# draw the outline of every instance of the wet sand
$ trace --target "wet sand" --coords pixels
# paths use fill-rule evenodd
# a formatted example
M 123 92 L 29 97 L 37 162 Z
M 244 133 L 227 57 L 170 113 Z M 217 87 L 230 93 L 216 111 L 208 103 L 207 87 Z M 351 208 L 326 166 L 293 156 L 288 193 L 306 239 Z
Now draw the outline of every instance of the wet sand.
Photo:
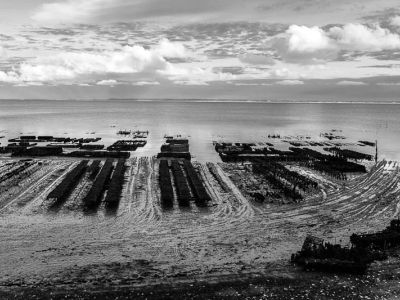
M 84 177 L 79 187 L 56 214 L 48 212 L 49 203 L 46 196 L 71 168 L 77 164 L 77 160 L 44 160 L 41 169 L 34 169 L 0 196 L 0 290 L 7 295 L 20 294 L 21 298 L 36 295 L 40 298 L 51 293 L 59 293 L 57 297 L 78 294 L 77 298 L 95 298 L 106 292 L 110 298 L 117 295 L 125 299 L 143 293 L 143 298 L 160 297 L 168 290 L 172 298 L 181 295 L 191 298 L 233 297 L 237 291 L 237 297 L 276 298 L 294 295 L 306 297 L 304 293 L 311 289 L 311 299 L 320 292 L 341 293 L 344 299 L 355 299 L 362 294 L 376 296 L 383 292 L 395 297 L 398 284 L 398 261 L 395 256 L 386 262 L 374 263 L 366 276 L 354 277 L 302 273 L 289 264 L 290 255 L 300 248 L 306 235 L 312 234 L 347 245 L 351 233 L 381 230 L 400 212 L 400 173 L 398 163 L 384 161 L 373 167 L 368 174 L 356 176 L 343 186 L 327 179 L 321 178 L 322 191 L 299 204 L 283 205 L 266 204 L 259 205 L 248 200 L 230 179 L 224 164 L 214 164 L 226 186 L 227 191 L 216 181 L 205 164 L 195 164 L 200 171 L 213 202 L 208 209 L 200 210 L 193 203 L 189 210 L 182 210 L 177 207 L 167 213 L 160 208 L 157 178 L 159 164 L 152 158 L 130 158 L 127 163 L 126 180 L 117 216 L 107 217 L 103 206 L 95 216 L 85 216 L 82 211 L 81 200 L 89 183 Z M 368 282 L 365 288 L 361 288 L 361 282 Z M 271 293 L 270 297 L 262 296 L 264 292 Z M 257 288 L 253 289 L 249 284 L 254 282 Z M 355 287 L 354 295 L 348 292 Z

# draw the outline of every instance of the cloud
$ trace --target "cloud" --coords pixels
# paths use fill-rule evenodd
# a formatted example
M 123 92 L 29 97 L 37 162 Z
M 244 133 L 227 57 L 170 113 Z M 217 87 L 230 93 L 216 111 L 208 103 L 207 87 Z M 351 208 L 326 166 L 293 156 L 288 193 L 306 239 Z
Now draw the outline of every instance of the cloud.
M 96 83 L 97 85 L 106 86 L 114 86 L 118 84 L 118 81 L 117 81 L 113 79 L 108 79 L 110 80 L 103 80 L 99 81 Z
M 390 20 L 390 24 L 395 27 L 400 27 L 400 16 L 394 16 L 396 17 L 392 17 Z
M 16 83 L 20 82 L 18 74 L 12 71 L 8 72 L 0 71 L 0 82 L 15 83 Z
M 273 84 L 268 83 L 251 82 L 230 82 L 230 84 L 232 84 L 236 86 L 269 86 Z
M 94 22 L 132 20 L 154 19 L 167 18 L 170 22 L 172 16 L 175 20 L 179 17 L 183 17 L 187 19 L 191 16 L 191 20 L 209 15 L 213 15 L 215 11 L 223 12 L 226 11 L 239 11 L 242 0 L 224 0 L 220 1 L 210 0 L 204 0 L 200 1 L 196 0 L 62 0 L 54 2 L 42 4 L 35 12 L 32 16 L 33 20 L 43 23 L 89 23 Z M 261 0 L 254 0 L 257 2 Z
M 3 48 L 5 47 L 0 46 L 0 59 L 6 57 L 7 55 L 7 51 Z
M 25 81 L 45 81 L 71 79 L 81 75 L 116 73 L 133 73 L 166 69 L 169 63 L 161 56 L 150 50 L 147 50 L 140 46 L 125 46 L 120 51 L 99 53 L 73 53 L 69 52 L 63 53 L 50 57 L 42 57 L 30 63 L 25 63 L 21 65 L 20 70 L 21 79 Z
M 12 71 L 6 72 L 0 72 L 0 81 L 11 82 L 48 82 L 72 80 L 82 77 L 112 74 L 135 74 L 139 73 L 156 75 L 165 73 L 168 74 L 176 72 L 177 68 L 167 61 L 164 56 L 175 57 L 184 57 L 186 51 L 183 45 L 176 43 L 172 43 L 165 39 L 155 47 L 148 49 L 138 45 L 132 46 L 125 46 L 115 51 L 93 52 L 62 52 L 52 56 L 45 56 L 21 63 L 19 67 Z
M 194 64 L 188 60 L 192 54 L 181 42 L 172 42 L 165 38 L 147 48 L 138 45 L 132 46 L 120 46 L 113 44 L 119 49 L 104 51 L 93 50 L 74 52 L 57 52 L 53 55 L 40 56 L 34 59 L 28 59 L 13 67 L 11 71 L 0 71 L 0 81 L 13 84 L 35 82 L 41 82 L 51 84 L 73 84 L 86 83 L 100 85 L 130 84 L 137 85 L 155 85 L 165 80 L 179 84 L 204 85 L 211 81 L 222 81 L 235 79 L 237 75 L 213 68 L 213 64 Z M 179 59 L 181 63 L 174 63 L 169 60 L 175 58 Z
M 286 78 L 297 78 L 301 77 L 301 75 L 285 67 L 281 68 L 278 68 L 274 69 L 269 72 L 268 73 L 268 77 L 271 78 L 281 79 Z
M 30 82 L 26 83 L 19 83 L 14 86 L 20 87 L 24 87 L 37 86 L 41 86 L 45 85 L 41 82 Z
M 328 61 L 337 59 L 340 51 L 363 51 L 370 52 L 386 50 L 400 49 L 400 37 L 397 33 L 393 33 L 388 30 L 377 25 L 369 27 L 362 24 L 354 24 L 350 23 L 343 26 L 335 26 L 325 30 L 316 26 L 312 27 L 291 25 L 285 33 L 271 39 L 268 43 L 284 61 L 305 64 L 319 64 Z
M 277 81 L 276 84 L 281 85 L 303 85 L 304 83 L 303 81 L 297 80 L 284 80 L 280 81 Z
M 364 82 L 358 81 L 353 81 L 343 80 L 345 81 L 340 81 L 336 83 L 337 85 L 346 86 L 363 86 L 368 85 Z
M 160 82 L 156 81 L 140 81 L 136 82 L 133 82 L 132 85 L 137 86 L 155 85 L 160 85 Z
M 358 20 L 362 17 L 377 11 L 377 0 L 363 0 L 353 1 L 339 0 L 333 1 L 319 0 L 220 0 L 96 0 L 29 0 L 24 7 L 29 7 L 39 3 L 48 2 L 37 9 L 33 16 L 36 21 L 57 22 L 87 23 L 140 20 L 149 20 L 175 22 L 179 21 L 196 22 L 246 21 L 277 23 L 321 24 L 350 22 L 350 20 Z M 392 9 L 397 6 L 396 0 L 379 0 L 379 10 Z M 23 0 L 11 1 L 19 4 Z M 7 7 L 12 6 L 7 3 Z
M 172 83 L 179 85 L 184 85 L 201 86 L 205 86 L 209 85 L 206 81 L 200 80 L 176 80 Z
M 272 39 L 271 44 L 273 48 L 275 48 L 283 60 L 290 62 L 309 64 L 318 64 L 326 60 L 331 59 L 337 56 L 338 49 L 334 42 L 329 38 L 324 30 L 316 26 L 312 27 L 293 25 L 292 24 L 283 35 L 283 36 Z
M 39 22 L 46 23 L 71 23 L 69 22 L 78 23 L 84 20 L 90 20 L 91 17 L 101 6 L 108 7 L 106 6 L 112 2 L 109 0 L 87 0 L 83 1 L 79 0 L 69 0 L 65 1 L 55 2 L 49 3 L 45 3 L 33 14 L 32 19 Z
M 371 28 L 361 24 L 347 24 L 342 27 L 334 27 L 330 29 L 328 33 L 331 39 L 333 39 L 341 49 L 347 50 L 364 51 L 378 51 L 392 49 L 400 49 L 400 36 L 395 33 L 391 33 L 387 28 L 382 28 L 378 25 Z
M 178 66 L 171 63 L 165 70 L 160 70 L 159 73 L 167 77 L 167 78 L 175 83 L 182 84 L 189 81 L 192 85 L 201 83 L 203 85 L 207 84 L 207 82 L 216 81 L 224 81 L 236 79 L 238 75 L 216 71 L 212 66 L 208 67 L 202 67 L 190 64 L 182 65 Z
M 273 25 L 253 23 L 183 24 L 177 27 L 176 24 L 157 24 L 149 22 L 88 25 L 80 24 L 54 29 L 50 26 L 40 27 L 32 27 L 15 35 L 14 40 L 1 42 L 9 53 L 7 59 L 0 60 L 0 80 L 13 84 L 35 82 L 43 82 L 51 85 L 87 83 L 93 86 L 98 82 L 112 78 L 123 84 L 131 86 L 135 83 L 160 82 L 165 87 L 174 82 L 196 82 L 209 83 L 213 81 L 246 80 L 276 80 L 336 79 L 332 84 L 342 79 L 355 80 L 376 75 L 385 76 L 395 76 L 399 72 L 391 68 L 378 67 L 384 60 L 386 65 L 395 65 L 400 52 L 395 49 L 369 52 L 361 49 L 395 48 L 397 35 L 394 30 L 383 29 L 376 25 L 332 25 L 321 27 Z M 273 39 L 275 48 L 271 48 L 266 41 Z M 389 43 L 391 35 L 395 42 Z M 360 39 L 354 41 L 354 34 Z
M 263 55 L 248 53 L 239 56 L 239 60 L 244 63 L 258 65 L 274 65 L 275 63 L 274 59 L 271 57 Z
M 331 42 L 323 30 L 316 26 L 312 27 L 301 26 L 295 25 L 291 25 L 287 31 L 287 34 L 289 34 L 288 45 L 288 50 L 291 52 L 297 52 L 301 53 L 314 52 L 327 49 L 327 48 L 331 47 Z
M 166 58 L 184 58 L 188 56 L 188 54 L 187 50 L 183 44 L 179 42 L 172 42 L 165 38 L 163 38 L 158 44 L 158 45 L 154 47 L 154 51 L 161 56 L 165 57 Z

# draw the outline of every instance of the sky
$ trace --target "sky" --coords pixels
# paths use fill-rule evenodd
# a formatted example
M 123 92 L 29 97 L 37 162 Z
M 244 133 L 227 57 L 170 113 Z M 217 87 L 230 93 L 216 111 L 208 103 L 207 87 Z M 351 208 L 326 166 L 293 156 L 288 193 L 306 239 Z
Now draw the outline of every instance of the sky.
M 77 99 L 146 98 L 213 99 L 335 101 L 397 101 L 400 90 L 400 4 L 397 0 L 335 0 L 119 0 L 14 0 L 0 2 L 0 98 L 25 99 Z

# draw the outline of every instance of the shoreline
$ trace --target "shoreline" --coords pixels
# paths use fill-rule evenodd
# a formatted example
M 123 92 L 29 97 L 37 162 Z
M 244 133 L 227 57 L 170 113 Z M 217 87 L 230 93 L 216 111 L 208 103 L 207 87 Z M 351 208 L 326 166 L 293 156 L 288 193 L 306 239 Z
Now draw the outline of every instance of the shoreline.
M 167 99 L 148 98 L 150 99 L 142 98 L 135 98 L 131 99 L 127 98 L 117 99 L 109 98 L 111 99 L 40 99 L 36 98 L 34 99 L 0 99 L 0 102 L 10 102 L 14 101 L 23 102 L 30 102 L 34 101 L 39 102 L 108 102 L 112 101 L 127 102 L 142 102 L 153 103 L 151 102 L 160 103 L 203 103 L 236 104 L 234 103 L 243 104 L 312 104 L 330 104 L 363 105 L 400 105 L 400 100 L 384 101 L 345 101 L 341 100 L 335 101 L 330 100 L 324 101 L 311 101 L 303 100 L 305 101 L 297 100 L 299 101 L 281 100 L 269 100 L 263 99 L 257 100 L 237 99 L 200 99 L 196 98 L 190 99 L 178 99 L 170 98 L 172 99 L 165 98 Z

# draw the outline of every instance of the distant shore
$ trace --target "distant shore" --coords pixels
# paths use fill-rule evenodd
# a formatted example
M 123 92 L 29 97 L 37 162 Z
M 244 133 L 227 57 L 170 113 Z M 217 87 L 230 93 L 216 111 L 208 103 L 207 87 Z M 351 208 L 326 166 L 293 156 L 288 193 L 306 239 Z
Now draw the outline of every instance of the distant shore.
M 204 98 L 206 99 L 198 98 L 181 99 L 175 98 L 115 98 L 83 99 L 39 99 L 41 98 L 23 99 L 16 98 L 14 99 L 0 99 L 0 102 L 13 101 L 73 101 L 92 102 L 119 101 L 123 102 L 127 101 L 136 102 L 164 102 L 166 101 L 174 103 L 243 103 L 278 104 L 355 104 L 378 105 L 400 105 L 400 100 L 382 101 L 370 100 L 372 101 L 361 101 L 325 100 L 318 101 L 300 100 L 286 100 L 250 99 L 222 99 Z

